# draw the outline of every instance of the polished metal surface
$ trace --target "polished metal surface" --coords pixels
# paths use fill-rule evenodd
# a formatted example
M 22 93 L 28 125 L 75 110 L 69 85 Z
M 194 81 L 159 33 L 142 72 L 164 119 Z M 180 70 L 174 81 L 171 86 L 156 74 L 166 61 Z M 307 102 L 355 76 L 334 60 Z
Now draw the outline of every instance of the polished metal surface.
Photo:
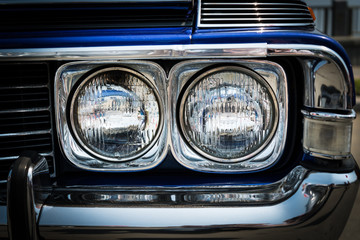
M 188 86 L 187 86 L 181 98 L 177 100 L 180 102 L 179 109 L 178 117 L 182 133 L 185 137 L 185 139 L 195 150 L 206 158 L 216 161 L 226 163 L 233 163 L 246 160 L 256 155 L 264 149 L 268 144 L 271 140 L 276 131 L 279 119 L 279 113 L 277 100 L 275 95 L 267 81 L 255 72 L 243 67 L 239 66 L 225 66 L 213 68 L 203 73 L 199 76 L 194 79 L 188 79 L 188 81 L 192 83 Z M 229 158 L 225 160 L 216 156 L 209 154 L 199 147 L 197 143 L 193 142 L 194 141 L 190 135 L 189 131 L 186 130 L 185 123 L 185 109 L 185 101 L 187 100 L 189 93 L 193 88 L 197 84 L 205 78 L 210 75 L 220 71 L 233 71 L 242 73 L 254 79 L 262 84 L 269 92 L 270 99 L 272 103 L 274 111 L 272 113 L 273 119 L 273 125 L 270 129 L 269 134 L 263 143 L 259 145 L 257 149 L 249 153 L 244 156 L 236 158 Z M 258 61 L 259 65 L 262 64 L 270 64 L 270 62 L 266 63 Z M 217 62 L 212 62 L 212 64 L 217 64 Z M 258 66 L 254 68 L 262 68 Z M 178 82 L 182 85 L 182 81 Z M 176 72 L 176 66 L 174 72 L 172 73 Z M 173 79 L 178 77 L 176 75 Z M 187 68 L 191 66 L 188 65 Z M 272 73 L 267 73 L 268 75 Z
M 283 26 L 294 27 L 307 26 L 314 27 L 314 22 L 305 2 L 299 1 L 275 1 L 271 2 L 253 1 L 244 2 L 224 1 L 217 1 L 219 2 L 204 0 L 199 0 L 197 27 L 202 28 L 213 28 L 236 27 L 242 27 L 246 28 L 255 27 L 278 27 Z
M 253 239 L 288 239 L 296 235 L 300 237 L 305 235 L 307 239 L 337 239 L 341 232 L 346 219 L 351 209 L 351 204 L 356 194 L 358 186 L 358 176 L 355 171 L 347 173 L 326 173 L 311 171 L 299 166 L 289 173 L 287 177 L 274 184 L 274 188 L 269 185 L 248 185 L 222 189 L 210 187 L 188 191 L 184 189 L 123 189 L 119 188 L 114 190 L 69 188 L 60 190 L 58 195 L 53 195 L 57 200 L 44 206 L 39 222 L 39 231 L 42 238 L 49 239 L 62 239 L 76 237 L 85 237 L 89 239 L 96 239 L 102 236 L 108 239 L 131 238 L 186 238 L 239 239 L 245 237 Z M 269 190 L 279 197 L 269 201 Z M 192 200 L 187 203 L 188 198 Z
M 275 44 L 257 43 L 255 44 L 205 44 L 183 45 L 130 46 L 115 47 L 95 47 L 53 48 L 13 49 L 4 49 L 0 50 L 0 61 L 15 61 L 21 59 L 22 61 L 43 60 L 100 60 L 137 59 L 168 59 L 235 58 L 264 58 L 268 56 L 292 56 L 299 57 L 303 65 L 305 76 L 305 95 L 304 102 L 305 106 L 322 108 L 335 107 L 338 109 L 352 109 L 353 88 L 350 79 L 349 71 L 341 57 L 334 51 L 326 47 L 317 45 L 291 44 Z M 326 83 L 327 88 L 321 96 L 322 77 L 314 81 L 314 76 L 321 74 L 330 67 L 333 67 L 331 72 L 335 74 L 336 78 L 331 78 L 330 84 Z M 332 86 L 340 86 L 340 88 L 334 87 L 341 93 L 332 94 Z M 325 66 L 319 67 L 320 66 L 317 62 L 326 62 Z M 331 98 L 330 105 L 324 101 Z M 316 92 L 313 91 L 316 83 Z M 316 65 L 319 71 L 317 75 Z M 311 62 L 309 59 L 315 59 Z M 338 72 L 334 72 L 337 68 Z
M 308 117 L 309 118 L 322 120 L 327 121 L 351 121 L 356 118 L 356 113 L 353 109 L 351 110 L 350 110 L 349 114 L 344 114 L 327 112 L 313 111 L 309 111 L 303 110 L 301 111 L 303 115 Z
M 130 69 L 139 72 L 145 76 L 154 88 L 154 91 L 158 92 L 157 97 L 161 100 L 159 106 L 164 116 L 168 104 L 166 99 L 167 93 L 165 79 L 166 81 L 166 75 L 163 69 L 156 63 L 145 61 L 125 60 L 123 61 L 107 61 L 85 62 L 75 62 L 66 64 L 60 67 L 57 72 L 55 78 L 55 108 L 57 131 L 61 149 L 67 158 L 75 165 L 86 170 L 107 171 L 137 171 L 150 169 L 160 164 L 166 155 L 168 131 L 167 125 L 168 119 L 162 115 L 161 118 L 162 125 L 158 133 L 158 137 L 153 142 L 147 151 L 137 158 L 130 161 L 105 161 L 100 158 L 92 156 L 82 149 L 74 138 L 69 129 L 71 127 L 67 115 L 67 106 L 71 99 L 69 99 L 71 89 L 82 80 L 82 76 L 89 71 L 99 67 L 114 66 Z
M 308 86 L 312 86 L 312 89 L 306 89 L 305 96 L 305 100 L 304 105 L 311 107 L 329 109 L 346 109 L 347 105 L 346 94 L 349 90 L 345 80 L 344 76 L 338 66 L 332 61 L 325 59 L 304 59 L 302 62 L 306 82 Z
M 215 57 L 219 58 L 234 57 L 250 58 L 259 57 L 266 57 L 267 49 L 267 43 L 259 43 L 251 44 L 228 44 L 176 45 L 163 45 L 141 46 L 123 46 L 101 47 L 83 47 L 61 48 L 42 48 L 20 49 L 0 49 L 0 61 L 15 61 L 20 59 L 25 61 L 42 60 L 89 60 L 132 59 L 163 59 L 196 58 L 202 58 Z
M 21 164 L 17 166 L 15 162 L 13 169 L 10 170 L 7 186 L 7 220 L 9 239 L 17 239 L 18 236 L 23 236 L 22 234 L 29 236 L 29 239 L 38 239 L 37 223 L 39 219 L 41 209 L 46 199 L 49 195 L 50 178 L 48 165 L 46 158 L 35 154 L 35 158 L 20 156 L 17 161 Z M 19 215 L 26 219 L 25 229 L 18 229 L 19 225 L 24 226 L 19 223 Z M 17 199 L 23 206 L 15 205 L 14 199 L 19 197 L 25 195 L 25 199 Z M 19 234 L 21 235 L 16 234 L 17 237 L 13 237 L 14 231 L 25 231 Z M 27 169 L 14 167 L 18 166 L 22 167 L 26 165 Z M 16 192 L 23 192 L 20 195 Z M 24 210 L 19 214 L 20 209 Z M 47 190 L 42 190 L 47 187 Z M 27 165 L 29 161 L 30 165 Z M 19 179 L 23 177 L 25 179 Z M 15 186 L 18 188 L 13 188 Z
M 224 172 L 231 173 L 256 171 L 254 170 L 263 169 L 275 163 L 281 155 L 284 149 L 287 132 L 288 100 L 287 80 L 284 70 L 277 64 L 269 61 L 259 60 L 239 60 L 229 59 L 223 60 L 216 59 L 212 60 L 193 60 L 181 62 L 173 67 L 169 74 L 170 77 L 169 82 L 170 89 L 168 97 L 168 101 L 174 103 L 181 101 L 180 96 L 181 91 L 192 78 L 197 73 L 212 66 L 219 65 L 233 65 L 242 66 L 250 69 L 261 75 L 270 86 L 275 95 L 278 106 L 278 125 L 274 134 L 271 140 L 259 154 L 255 155 L 244 161 L 232 163 L 222 163 L 218 161 L 212 161 L 204 157 L 188 145 L 186 141 L 182 136 L 177 121 L 178 117 L 178 111 L 175 104 L 169 105 L 168 116 L 170 120 L 170 130 L 171 136 L 168 138 L 171 139 L 170 145 L 173 155 L 179 163 L 188 168 L 193 170 L 207 172 Z
M 77 87 L 71 99 L 67 99 L 70 103 L 69 110 L 66 110 L 70 112 L 70 120 L 69 124 L 73 131 L 72 132 L 75 137 L 78 141 L 83 149 L 91 155 L 97 158 L 109 161 L 124 161 L 133 160 L 138 158 L 145 154 L 148 150 L 152 148 L 157 141 L 161 134 L 163 129 L 164 121 L 164 107 L 162 99 L 159 95 L 157 88 L 153 85 L 151 81 L 139 73 L 130 69 L 118 66 L 116 67 L 106 67 L 91 74 L 84 79 L 82 81 Z M 108 157 L 94 151 L 94 150 L 80 135 L 79 131 L 79 126 L 74 122 L 76 122 L 74 110 L 75 110 L 75 102 L 81 88 L 86 84 L 88 80 L 93 78 L 100 73 L 107 72 L 109 71 L 120 71 L 130 73 L 135 76 L 149 86 L 155 96 L 157 103 L 159 106 L 159 125 L 157 129 L 154 137 L 149 144 L 142 149 L 134 155 L 127 157 L 118 158 L 114 157 Z M 67 85 L 70 83 L 66 82 L 65 85 Z M 60 73 L 66 75 L 68 73 Z M 126 110 L 130 112 L 130 109 Z
M 308 107 L 313 107 L 321 109 L 327 109 L 348 110 L 352 109 L 353 87 L 350 81 L 350 74 L 342 58 L 334 51 L 322 46 L 309 45 L 308 49 L 300 48 L 296 45 L 290 44 L 275 44 L 268 48 L 268 56 L 298 56 L 303 67 L 305 80 L 304 105 Z

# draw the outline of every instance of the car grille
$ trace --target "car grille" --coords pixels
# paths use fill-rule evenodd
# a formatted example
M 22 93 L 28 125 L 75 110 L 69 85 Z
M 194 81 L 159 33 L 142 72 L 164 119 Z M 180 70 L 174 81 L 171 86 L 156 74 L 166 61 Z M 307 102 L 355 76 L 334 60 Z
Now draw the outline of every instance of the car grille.
M 198 23 L 198 27 L 250 27 L 281 27 L 286 26 L 290 27 L 309 26 L 314 26 L 313 19 L 305 2 L 292 0 L 285 1 L 281 0 L 273 1 L 263 0 L 247 2 L 245 1 L 227 0 L 223 1 L 215 0 L 199 0 L 200 2 Z
M 51 101 L 51 93 L 50 89 L 48 65 L 44 63 L 2 63 L 0 66 L 0 158 L 0 181 L 6 180 L 11 165 L 23 150 L 32 150 L 36 151 L 47 158 L 52 175 L 54 174 L 52 126 Z

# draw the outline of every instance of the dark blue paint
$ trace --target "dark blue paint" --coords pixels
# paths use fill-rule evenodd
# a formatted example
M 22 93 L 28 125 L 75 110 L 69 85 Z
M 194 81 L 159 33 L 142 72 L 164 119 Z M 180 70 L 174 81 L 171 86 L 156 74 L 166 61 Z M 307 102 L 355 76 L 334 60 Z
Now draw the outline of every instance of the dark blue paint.
M 162 45 L 185 44 L 190 44 L 191 32 L 191 28 L 162 28 L 160 29 L 148 28 L 142 29 L 118 29 L 88 30 L 57 31 L 39 32 L 4 33 L 0 33 L 0 45 L 2 49 L 21 48 L 45 48 L 68 47 L 84 47 L 107 46 L 149 45 Z

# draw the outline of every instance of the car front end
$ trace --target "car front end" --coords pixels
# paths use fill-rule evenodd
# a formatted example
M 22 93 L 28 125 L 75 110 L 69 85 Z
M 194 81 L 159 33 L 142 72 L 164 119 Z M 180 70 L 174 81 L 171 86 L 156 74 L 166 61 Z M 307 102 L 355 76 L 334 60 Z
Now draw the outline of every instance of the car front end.
M 1 164 L 0 239 L 145 239 L 149 238 L 164 239 L 202 238 L 209 239 L 338 239 L 350 214 L 358 189 L 359 169 L 351 153 L 352 120 L 357 116 L 352 108 L 355 104 L 354 81 L 350 61 L 341 45 L 329 37 L 315 30 L 312 12 L 303 1 L 218 1 L 214 0 L 94 1 L 4 1 L 1 6 L 0 59 L 0 160 Z

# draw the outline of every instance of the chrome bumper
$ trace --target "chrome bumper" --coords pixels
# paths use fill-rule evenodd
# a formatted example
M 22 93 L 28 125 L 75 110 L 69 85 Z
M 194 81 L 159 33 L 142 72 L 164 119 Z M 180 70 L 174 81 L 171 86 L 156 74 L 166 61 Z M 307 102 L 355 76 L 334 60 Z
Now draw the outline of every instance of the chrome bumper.
M 160 239 L 181 239 L 185 238 L 222 239 L 293 239 L 296 235 L 297 239 L 337 239 L 341 233 L 352 208 L 359 184 L 359 171 L 355 170 L 348 173 L 330 173 L 313 171 L 297 165 L 289 174 L 279 181 L 270 184 L 206 186 L 166 187 L 81 187 L 77 186 L 64 188 L 54 187 L 51 195 L 43 205 L 36 204 L 32 206 L 41 206 L 41 212 L 36 220 L 37 230 L 41 238 L 48 239 L 143 239 L 147 238 Z M 35 188 L 35 197 L 45 189 Z

